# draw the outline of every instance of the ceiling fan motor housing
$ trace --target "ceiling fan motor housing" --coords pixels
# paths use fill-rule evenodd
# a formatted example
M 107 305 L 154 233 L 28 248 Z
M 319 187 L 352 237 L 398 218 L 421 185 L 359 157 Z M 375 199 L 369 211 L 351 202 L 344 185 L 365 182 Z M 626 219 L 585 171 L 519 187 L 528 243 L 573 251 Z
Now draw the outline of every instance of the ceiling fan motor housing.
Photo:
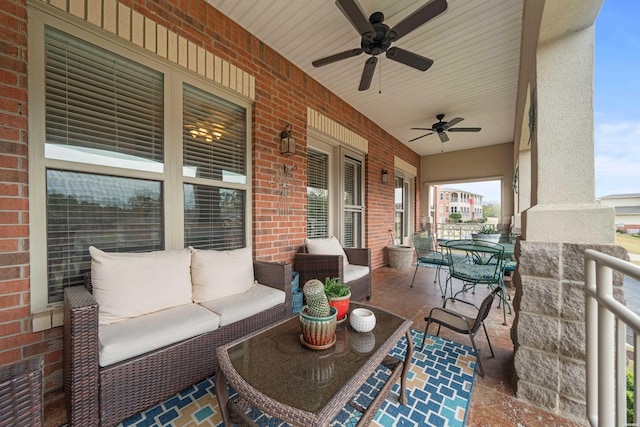
M 389 27 L 383 23 L 384 15 L 380 12 L 375 12 L 370 16 L 369 21 L 372 25 L 375 31 L 375 36 L 371 38 L 368 33 L 362 36 L 361 47 L 365 53 L 376 56 L 388 50 L 391 45 L 391 38 L 388 36 L 389 32 Z

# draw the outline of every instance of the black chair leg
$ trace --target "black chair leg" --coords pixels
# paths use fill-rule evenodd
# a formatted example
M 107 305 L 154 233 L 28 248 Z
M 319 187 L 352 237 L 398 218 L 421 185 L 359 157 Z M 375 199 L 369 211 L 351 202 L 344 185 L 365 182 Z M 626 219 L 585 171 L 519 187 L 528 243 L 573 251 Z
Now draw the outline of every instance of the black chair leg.
M 483 321 L 483 323 L 482 326 L 484 330 L 491 353 L 492 357 L 495 357 L 495 354 L 494 354 L 486 328 Z
M 482 366 L 479 353 L 477 349 L 473 335 L 469 334 L 470 338 L 475 355 L 479 373 L 482 378 L 484 378 L 484 370 Z
M 419 262 L 419 260 L 416 266 L 416 269 L 415 269 L 412 281 L 410 287 L 414 287 L 413 286 L 417 273 L 419 266 L 420 268 Z

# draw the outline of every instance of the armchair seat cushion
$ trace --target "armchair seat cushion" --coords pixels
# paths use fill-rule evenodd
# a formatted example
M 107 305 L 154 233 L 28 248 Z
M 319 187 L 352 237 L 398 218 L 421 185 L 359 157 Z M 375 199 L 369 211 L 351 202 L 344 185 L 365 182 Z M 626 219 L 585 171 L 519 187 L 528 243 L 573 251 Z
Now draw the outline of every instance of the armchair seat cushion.
M 364 266 L 352 264 L 343 266 L 343 281 L 347 284 L 351 282 L 366 276 L 370 273 L 369 266 Z
M 225 326 L 246 318 L 277 305 L 284 303 L 286 296 L 284 292 L 273 288 L 256 283 L 250 289 L 243 293 L 229 296 L 201 303 L 202 306 L 220 316 L 220 327 Z
M 220 316 L 196 304 L 190 303 L 122 321 L 99 326 L 99 365 L 104 367 L 163 347 L 219 328 Z

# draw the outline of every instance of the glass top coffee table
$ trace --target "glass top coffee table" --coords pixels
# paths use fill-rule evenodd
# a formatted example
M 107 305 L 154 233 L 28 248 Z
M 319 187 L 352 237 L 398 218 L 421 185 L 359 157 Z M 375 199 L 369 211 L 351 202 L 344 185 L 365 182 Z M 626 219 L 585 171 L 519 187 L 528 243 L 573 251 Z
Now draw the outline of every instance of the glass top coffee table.
M 328 425 L 347 403 L 362 414 L 357 426 L 369 423 L 400 376 L 401 380 L 400 404 L 406 404 L 406 378 L 413 351 L 410 333 L 411 321 L 379 308 L 367 305 L 351 303 L 349 311 L 357 307 L 366 307 L 375 313 L 376 325 L 373 331 L 368 333 L 359 333 L 352 329 L 347 320 L 337 326 L 335 347 L 320 351 L 308 349 L 300 343 L 301 332 L 298 315 L 256 332 L 217 349 L 219 365 L 215 381 L 217 397 L 225 426 L 230 426 L 234 423 L 256 425 L 247 413 L 251 407 L 294 425 L 307 427 Z M 368 407 L 364 408 L 351 400 L 358 390 L 381 365 L 390 371 L 389 377 Z M 403 361 L 387 355 L 404 334 L 407 339 L 407 350 Z M 228 385 L 232 386 L 239 395 L 230 400 Z

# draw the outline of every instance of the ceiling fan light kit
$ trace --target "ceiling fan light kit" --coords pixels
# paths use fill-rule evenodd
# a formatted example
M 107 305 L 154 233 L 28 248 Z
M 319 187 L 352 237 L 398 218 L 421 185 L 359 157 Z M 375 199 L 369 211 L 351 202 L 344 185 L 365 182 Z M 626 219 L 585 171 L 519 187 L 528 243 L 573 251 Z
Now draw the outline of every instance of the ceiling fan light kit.
M 361 37 L 361 47 L 338 53 L 313 61 L 312 66 L 319 67 L 366 53 L 371 56 L 365 63 L 359 86 L 359 91 L 369 90 L 378 60 L 377 56 L 385 52 L 387 58 L 422 71 L 428 70 L 434 63 L 431 59 L 397 47 L 391 47 L 391 44 L 445 11 L 447 7 L 447 0 L 431 0 L 391 28 L 384 23 L 384 14 L 380 12 L 375 12 L 367 19 L 359 4 L 354 0 L 336 0 L 336 4 Z

